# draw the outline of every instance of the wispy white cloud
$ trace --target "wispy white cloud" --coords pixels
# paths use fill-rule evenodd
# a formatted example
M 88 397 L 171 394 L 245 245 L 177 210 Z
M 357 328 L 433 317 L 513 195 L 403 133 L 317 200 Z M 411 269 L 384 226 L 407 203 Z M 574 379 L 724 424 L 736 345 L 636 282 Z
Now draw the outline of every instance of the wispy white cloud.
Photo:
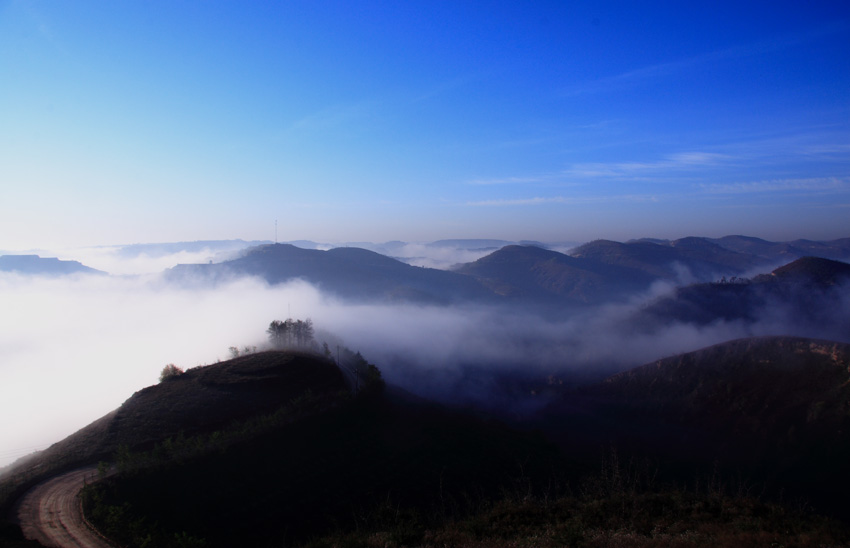
M 850 177 L 820 177 L 818 178 L 795 178 L 716 184 L 704 184 L 698 186 L 706 192 L 713 194 L 736 194 L 759 193 L 788 192 L 850 192 Z
M 657 195 L 628 194 L 628 195 L 592 196 L 571 197 L 565 196 L 538 197 L 511 199 L 498 199 L 468 202 L 467 205 L 472 206 L 495 206 L 499 207 L 508 206 L 534 206 L 548 204 L 559 204 L 572 205 L 596 203 L 611 202 L 628 202 L 637 203 L 656 202 L 660 200 Z
M 467 184 L 484 186 L 493 185 L 526 184 L 550 181 L 558 177 L 560 174 L 548 174 L 544 175 L 522 176 L 482 179 L 476 179 L 468 181 Z
M 576 164 L 564 171 L 564 175 L 579 178 L 597 178 L 602 177 L 615 178 L 632 177 L 642 175 L 658 175 L 664 172 L 680 172 L 684 170 L 701 169 L 726 163 L 734 159 L 731 155 L 712 152 L 696 151 L 689 151 L 670 154 L 659 160 L 651 161 L 618 162 L 600 163 L 588 163 Z
M 661 160 L 649 161 L 594 163 L 575 164 L 559 172 L 529 175 L 474 179 L 466 182 L 470 185 L 482 186 L 499 185 L 528 185 L 540 183 L 556 183 L 560 186 L 579 184 L 581 179 L 594 178 L 632 178 L 640 176 L 654 176 L 666 171 L 678 171 L 720 165 L 733 159 L 732 155 L 703 151 L 688 151 L 666 155 Z

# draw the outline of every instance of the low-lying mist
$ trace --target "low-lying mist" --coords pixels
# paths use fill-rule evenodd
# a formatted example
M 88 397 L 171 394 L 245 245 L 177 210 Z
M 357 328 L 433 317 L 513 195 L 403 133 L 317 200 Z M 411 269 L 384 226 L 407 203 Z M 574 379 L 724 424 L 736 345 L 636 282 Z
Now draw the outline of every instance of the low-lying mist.
M 547 318 L 517 307 L 448 307 L 405 304 L 347 304 L 300 280 L 273 287 L 256 278 L 239 278 L 214 288 L 167 285 L 159 275 L 124 277 L 87 276 L 47 278 L 0 274 L 0 297 L 5 313 L 0 316 L 0 453 L 0 466 L 59 440 L 114 409 L 137 390 L 156 383 L 163 367 L 170 362 L 185 369 L 230 358 L 229 346 L 264 348 L 268 324 L 275 319 L 313 319 L 320 343 L 322 331 L 332 334 L 331 345 L 339 341 L 378 366 L 388 381 L 417 394 L 455 403 L 484 403 L 499 396 L 492 393 L 487 377 L 516 378 L 576 377 L 594 379 L 656 359 L 744 336 L 779 334 L 819 335 L 799 327 L 779 310 L 766 309 L 758 321 L 721 321 L 699 326 L 679 322 L 652 329 L 634 329 L 629 320 L 650 300 L 672 292 L 672 286 L 660 285 L 628 302 Z M 831 303 L 846 312 L 838 318 L 848 318 L 849 302 Z

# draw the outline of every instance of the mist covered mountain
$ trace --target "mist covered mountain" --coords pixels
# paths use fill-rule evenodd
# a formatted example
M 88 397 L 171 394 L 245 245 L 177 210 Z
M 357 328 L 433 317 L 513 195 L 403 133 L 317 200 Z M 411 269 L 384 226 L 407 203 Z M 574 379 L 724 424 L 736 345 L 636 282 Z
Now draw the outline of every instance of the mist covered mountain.
M 295 279 L 303 279 L 334 295 L 352 300 L 388 302 L 406 301 L 441 304 L 474 300 L 484 302 L 493 301 L 494 294 L 471 278 L 460 274 L 435 269 L 416 267 L 377 253 L 359 248 L 334 248 L 326 251 L 302 249 L 289 244 L 275 244 L 251 248 L 240 258 L 222 263 L 203 265 L 179 265 L 167 272 L 167 278 L 172 281 L 186 283 L 225 281 L 237 276 L 258 276 L 273 285 Z
M 430 268 L 420 268 L 376 252 L 354 247 L 338 247 L 326 250 L 300 248 L 290 244 L 277 244 L 248 248 L 239 258 L 214 264 L 178 265 L 167 273 L 167 279 L 186 283 L 220 281 L 243 275 L 258 276 L 273 285 L 300 278 L 338 297 L 362 301 L 400 302 L 404 301 L 441 304 L 472 302 L 491 304 L 496 302 L 559 305 L 582 305 L 621 301 L 648 291 L 656 281 L 682 286 L 763 272 L 779 257 L 793 258 L 800 249 L 778 244 L 739 237 L 729 237 L 713 241 L 705 238 L 685 238 L 673 241 L 633 241 L 625 243 L 601 240 L 584 244 L 566 254 L 536 246 L 506 245 L 471 262 L 456 265 L 449 271 Z M 809 243 L 807 248 L 841 255 L 843 241 L 828 243 Z M 434 242 L 433 247 L 502 243 L 498 241 L 452 241 Z M 759 253 L 737 251 L 724 247 L 721 243 L 742 247 L 746 244 Z M 397 242 L 396 252 L 406 244 Z
M 762 274 L 750 279 L 723 279 L 719 282 L 698 284 L 677 288 L 673 293 L 647 305 L 639 314 L 636 323 L 647 329 L 659 329 L 674 323 L 706 325 L 722 321 L 749 324 L 775 324 L 777 329 L 842 340 L 850 338 L 850 264 L 814 257 L 804 257 L 774 270 L 768 274 Z

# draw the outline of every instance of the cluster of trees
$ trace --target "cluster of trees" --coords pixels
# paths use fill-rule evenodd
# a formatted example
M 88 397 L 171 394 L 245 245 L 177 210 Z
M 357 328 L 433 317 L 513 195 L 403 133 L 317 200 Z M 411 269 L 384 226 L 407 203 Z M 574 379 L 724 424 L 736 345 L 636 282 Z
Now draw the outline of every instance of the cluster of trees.
M 178 376 L 184 373 L 183 369 L 177 366 L 172 363 L 165 365 L 160 374 L 159 381 L 162 382 L 174 377 Z
M 310 319 L 304 321 L 289 319 L 284 321 L 276 320 L 272 321 L 267 330 L 267 333 L 272 347 L 278 349 L 290 348 L 305 349 L 314 349 L 316 345 L 313 325 Z
M 751 283 L 751 280 L 745 278 L 733 276 L 728 279 L 724 276 L 715 283 L 722 284 L 732 284 L 745 285 Z

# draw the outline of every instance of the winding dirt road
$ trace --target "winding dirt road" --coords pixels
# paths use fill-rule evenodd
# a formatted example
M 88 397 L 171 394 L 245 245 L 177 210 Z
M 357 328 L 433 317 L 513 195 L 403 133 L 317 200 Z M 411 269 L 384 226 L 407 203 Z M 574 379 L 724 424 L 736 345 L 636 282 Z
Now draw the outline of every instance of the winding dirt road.
M 93 466 L 76 470 L 50 479 L 38 485 L 27 492 L 17 505 L 17 516 L 24 535 L 27 539 L 35 540 L 47 547 L 64 548 L 114 548 L 85 525 L 81 513 L 80 500 L 77 496 L 85 481 L 91 482 L 97 479 L 97 468 Z

